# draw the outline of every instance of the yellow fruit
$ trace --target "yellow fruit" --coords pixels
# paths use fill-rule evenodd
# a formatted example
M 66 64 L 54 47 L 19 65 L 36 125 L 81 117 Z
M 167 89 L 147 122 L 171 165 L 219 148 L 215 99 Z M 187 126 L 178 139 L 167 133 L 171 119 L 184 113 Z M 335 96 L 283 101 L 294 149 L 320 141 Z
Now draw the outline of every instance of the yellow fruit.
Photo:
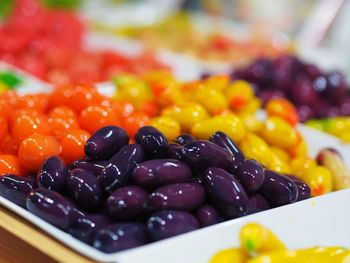
M 240 143 L 240 147 L 246 157 L 249 158 L 254 159 L 260 162 L 267 167 L 270 162 L 272 158 L 271 150 L 270 149 L 267 143 L 260 137 L 252 133 L 248 133 Z
M 180 124 L 175 120 L 169 117 L 165 116 L 160 116 L 162 117 L 157 117 L 150 120 L 150 125 L 154 127 L 163 133 L 168 140 L 169 141 L 173 141 L 176 137 L 180 135 L 181 129 Z
M 211 89 L 204 87 L 203 88 L 199 88 L 194 94 L 194 100 L 199 103 L 211 114 L 217 114 L 227 109 L 228 107 L 228 102 L 225 96 L 219 91 L 215 89 Z
M 252 114 L 245 113 L 242 113 L 238 114 L 239 119 L 240 118 L 244 125 L 246 129 L 250 132 L 256 133 L 260 131 L 263 125 L 263 123 L 259 120 Z
M 240 234 L 240 238 L 241 248 L 245 250 L 249 253 L 264 253 L 274 251 L 285 250 L 286 248 L 284 244 L 277 238 L 273 232 L 257 223 L 247 223 L 241 230 Z
M 317 166 L 312 166 L 304 170 L 301 176 L 301 179 L 310 186 L 312 196 L 316 196 L 331 192 L 333 189 L 333 180 L 331 172 L 326 168 L 322 166 L 316 165 Z
M 225 249 L 221 251 L 216 254 L 210 259 L 209 263 L 245 263 L 248 258 L 248 257 L 247 253 L 243 250 L 238 248 L 232 248 L 228 249 Z
M 186 132 L 190 131 L 191 127 L 195 124 L 208 118 L 209 118 L 209 116 L 205 109 L 199 104 L 195 103 L 181 103 L 181 104 L 170 106 L 166 108 L 162 111 L 162 116 L 167 116 L 175 120 L 180 124 L 181 128 L 184 132 Z
M 270 145 L 277 146 L 286 149 L 290 148 L 294 146 L 298 143 L 298 135 L 295 129 L 287 122 L 283 118 L 272 116 L 266 119 L 260 134 Z
M 271 159 L 268 165 L 268 168 L 271 170 L 275 171 L 279 173 L 282 173 L 291 174 L 291 169 L 287 162 L 284 161 L 279 158 L 276 154 L 272 153 Z
M 191 132 L 196 138 L 201 139 L 208 139 L 214 132 L 221 131 L 227 134 L 233 141 L 237 143 L 237 142 L 241 141 L 245 134 L 245 129 L 243 124 L 238 117 L 232 114 L 226 115 L 221 115 L 210 118 L 199 122 L 193 125 Z

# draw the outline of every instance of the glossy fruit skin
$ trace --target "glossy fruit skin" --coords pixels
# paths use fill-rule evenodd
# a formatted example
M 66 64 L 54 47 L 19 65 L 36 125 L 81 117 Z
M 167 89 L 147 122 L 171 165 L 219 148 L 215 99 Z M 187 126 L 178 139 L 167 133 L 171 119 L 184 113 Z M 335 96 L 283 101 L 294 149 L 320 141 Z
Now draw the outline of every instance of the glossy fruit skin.
M 107 206 L 108 212 L 110 216 L 116 219 L 130 219 L 135 217 L 141 214 L 144 210 L 144 205 L 148 197 L 148 193 L 142 188 L 137 186 L 132 185 L 128 186 L 122 187 L 116 190 L 108 197 L 107 202 Z
M 132 137 L 137 133 L 138 129 L 148 124 L 149 122 L 149 116 L 142 112 L 133 112 L 131 115 L 122 120 L 122 125 L 126 130 L 130 136 L 131 137 Z
M 298 188 L 298 197 L 296 201 L 299 201 L 307 199 L 311 197 L 311 190 L 309 186 L 300 179 L 292 175 L 286 175 L 288 178 L 292 179 L 294 183 L 295 183 Z
M 74 207 L 70 201 L 61 195 L 51 190 L 46 189 L 42 188 L 38 188 L 31 191 L 27 198 L 26 203 L 26 207 L 29 211 L 37 216 L 61 229 L 65 229 L 76 219 L 76 215 L 73 209 Z
M 262 196 L 269 202 L 272 207 L 280 206 L 296 202 L 298 198 L 298 188 L 294 182 L 289 178 L 283 175 L 277 173 L 270 170 L 265 170 L 265 179 L 264 183 L 259 190 Z
M 269 116 L 265 121 L 262 129 L 260 133 L 264 140 L 270 144 L 268 145 L 273 145 L 285 149 L 289 149 L 295 146 L 298 142 L 298 135 L 296 131 L 293 126 L 292 126 L 286 121 L 280 117 L 274 116 Z
M 217 115 L 215 116 L 197 123 L 191 127 L 191 134 L 193 134 L 196 138 L 201 139 L 207 139 L 214 133 L 219 129 L 225 133 L 233 140 L 236 142 L 240 142 L 244 137 L 246 133 L 245 127 L 243 123 L 239 117 L 231 113 L 227 113 L 229 114 Z
M 59 155 L 61 150 L 60 146 L 57 140 L 53 137 L 40 134 L 33 134 L 21 142 L 18 152 L 19 159 L 22 165 L 30 172 L 36 172 L 41 166 L 44 160 L 45 160 L 50 156 L 55 155 Z
M 143 160 L 144 156 L 143 148 L 138 144 L 130 144 L 125 146 L 109 160 L 109 162 L 98 177 L 98 180 L 103 190 L 108 193 L 111 193 L 118 188 L 127 184 L 128 183 L 133 170 L 136 166 L 138 162 L 139 163 Z
M 154 127 L 164 134 L 168 141 L 173 141 L 180 133 L 181 128 L 178 122 L 175 120 L 169 117 L 165 116 L 159 116 L 161 117 L 157 117 L 150 120 L 150 125 Z
M 187 212 L 182 211 L 168 210 L 164 210 L 155 213 L 150 216 L 147 222 L 147 227 L 148 233 L 153 241 L 157 241 L 160 240 L 181 234 L 198 229 L 199 227 L 199 223 L 197 219 L 191 214 Z
M 21 175 L 23 171 L 22 172 L 23 169 L 18 158 L 14 155 L 10 154 L 1 154 L 0 157 L 0 175 L 8 174 L 14 174 Z
M 189 102 L 184 102 L 177 105 L 175 105 L 169 106 L 163 109 L 161 115 L 170 117 L 178 122 L 183 130 L 185 131 L 189 131 L 193 125 L 200 121 L 204 120 L 208 118 L 208 114 L 204 107 L 197 103 Z
M 197 208 L 204 203 L 205 193 L 204 187 L 199 184 L 195 183 L 177 183 L 163 186 L 159 188 L 152 192 L 148 198 L 146 203 L 146 207 L 150 210 L 155 210 L 172 209 L 186 211 L 191 211 Z
M 169 143 L 168 147 L 167 148 L 166 155 L 165 153 L 164 158 L 180 160 L 182 161 L 182 156 L 181 152 L 182 150 L 182 146 L 180 144 L 174 143 Z
M 234 164 L 233 157 L 228 150 L 225 149 L 209 141 L 201 140 L 196 141 L 192 142 L 183 146 L 181 150 L 181 154 L 183 161 L 187 163 L 191 168 L 198 169 L 203 169 L 211 167 L 218 167 L 226 170 L 230 170 L 234 169 Z
M 79 123 L 83 129 L 87 131 L 92 134 L 96 132 L 98 130 L 105 126 L 114 125 L 120 125 L 120 122 L 116 112 L 114 112 L 111 108 L 101 105 L 91 105 L 83 109 L 79 117 Z
M 253 195 L 249 196 L 247 206 L 247 214 L 251 214 L 267 210 L 271 207 L 270 206 L 268 202 L 263 196 L 258 193 L 254 193 Z
M 37 176 L 38 186 L 44 188 L 58 192 L 61 192 L 65 184 L 66 179 L 68 174 L 68 171 L 63 162 L 59 157 L 55 156 L 52 156 L 47 159 L 43 163 L 41 168 L 38 172 Z
M 61 144 L 62 152 L 60 156 L 65 162 L 67 164 L 69 164 L 76 160 L 85 157 L 84 148 L 86 141 L 90 138 L 90 134 L 84 130 L 80 129 L 74 129 L 69 131 L 68 131 L 65 136 L 61 139 L 60 144 Z
M 105 126 L 94 133 L 87 141 L 84 148 L 85 154 L 89 157 L 93 159 L 108 159 L 118 152 L 121 148 L 129 143 L 129 137 L 127 133 L 122 128 L 115 126 Z
M 150 126 L 145 126 L 141 128 L 140 128 L 135 135 L 135 142 L 141 145 L 144 151 L 147 156 L 151 156 L 152 158 L 156 157 L 160 157 L 164 155 L 165 155 L 168 146 L 168 142 L 164 135 L 156 129 Z
M 38 133 L 46 135 L 50 135 L 51 132 L 49 127 L 44 117 L 39 114 L 35 112 L 33 113 L 24 113 L 23 115 L 19 115 L 14 122 L 11 129 L 12 131 L 12 137 L 15 139 L 16 143 L 20 143 L 29 136 L 35 133 Z
M 224 133 L 219 131 L 215 133 L 209 138 L 209 142 L 210 141 L 221 147 L 226 149 L 227 150 L 233 155 L 234 159 L 234 168 L 237 169 L 243 162 L 245 158 L 244 155 L 237 145 L 232 141 L 230 137 L 229 137 Z
M 79 205 L 87 209 L 93 208 L 97 206 L 101 203 L 102 195 L 102 191 L 96 177 L 92 172 L 84 170 L 80 168 L 76 168 L 70 172 L 68 177 L 66 181 L 66 185 L 70 195 Z
M 196 212 L 196 217 L 198 220 L 202 228 L 203 227 L 204 227 L 212 225 L 220 222 L 220 218 L 216 210 L 213 206 L 209 205 L 202 205 Z
M 69 226 L 67 230 L 67 232 L 73 236 L 74 237 L 88 244 L 91 244 L 94 236 L 97 231 L 102 228 L 107 226 L 111 223 L 110 222 L 105 215 L 101 214 L 93 214 L 85 216 L 79 218 L 71 224 Z
M 74 111 L 68 107 L 64 106 L 60 106 L 53 108 L 49 113 L 47 122 L 53 134 L 57 139 L 61 139 L 66 133 L 68 131 L 72 129 L 78 129 L 79 127 L 77 117 Z
M 94 160 L 86 158 L 82 158 L 84 159 L 79 159 L 73 162 L 70 166 L 70 170 L 77 169 L 75 168 L 80 168 L 91 172 L 96 176 L 100 175 L 101 172 L 104 168 L 107 165 L 108 161 L 102 160 Z
M 93 239 L 92 245 L 99 250 L 107 253 L 111 253 L 135 247 L 140 246 L 147 243 L 147 238 L 145 230 L 143 224 L 133 223 L 118 223 L 105 227 L 99 230 L 96 234 Z
M 195 141 L 195 139 L 192 135 L 186 134 L 181 134 L 183 135 L 179 135 L 174 141 L 175 142 L 182 146 L 191 142 Z
M 175 183 L 180 183 L 189 181 L 192 176 L 192 172 L 190 168 L 184 163 L 178 160 L 172 159 L 158 159 L 156 160 L 151 160 L 138 164 L 134 170 L 132 174 L 132 179 L 134 183 L 140 186 L 148 189 L 153 188 L 153 189 L 160 186 Z
M 256 161 L 252 159 L 246 159 L 238 169 L 235 174 L 235 176 L 245 189 L 249 192 L 254 192 L 258 190 L 264 182 L 265 176 L 264 169 L 261 164 Z
M 247 205 L 248 197 L 245 190 L 241 184 L 230 174 L 224 170 L 220 168 L 215 167 L 211 167 L 204 171 L 204 179 L 205 185 L 207 192 L 213 203 L 220 211 L 225 217 L 230 218 L 235 218 L 240 216 L 244 214 L 247 209 Z
M 0 195 L 5 198 L 15 203 L 20 206 L 25 208 L 26 206 L 26 200 L 27 196 L 32 190 L 36 188 L 36 183 L 34 178 L 28 177 L 19 176 L 12 174 L 6 174 L 0 177 Z

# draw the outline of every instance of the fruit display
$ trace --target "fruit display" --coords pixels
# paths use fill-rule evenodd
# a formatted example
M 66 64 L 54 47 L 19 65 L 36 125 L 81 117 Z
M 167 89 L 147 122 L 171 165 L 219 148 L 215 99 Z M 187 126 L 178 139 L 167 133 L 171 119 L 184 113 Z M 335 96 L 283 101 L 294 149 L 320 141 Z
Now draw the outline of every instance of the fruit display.
M 228 76 L 224 75 L 213 76 L 203 80 L 183 83 L 178 81 L 168 74 L 150 73 L 142 77 L 138 77 L 127 75 L 120 75 L 114 79 L 117 88 L 114 98 L 118 101 L 129 101 L 137 105 L 155 105 L 155 112 L 159 114 L 150 119 L 148 123 L 163 132 L 170 142 L 182 133 L 187 133 L 198 139 L 207 139 L 218 130 L 227 134 L 240 148 L 247 157 L 258 161 L 271 170 L 288 174 L 293 174 L 306 182 L 310 185 L 313 197 L 319 195 L 333 191 L 333 175 L 327 168 L 318 164 L 308 156 L 306 143 L 296 128 L 299 118 L 295 107 L 285 99 L 272 99 L 267 106 L 267 117 L 264 121 L 257 117 L 257 112 L 260 108 L 261 102 L 254 94 L 253 86 L 247 82 L 239 80 L 231 82 Z
M 68 85 L 56 87 L 51 94 L 21 95 L 12 90 L 0 94 L 1 123 L 0 153 L 0 195 L 8 199 L 82 241 L 104 252 L 111 253 L 160 240 L 228 220 L 288 204 L 349 187 L 349 173 L 337 152 L 327 149 L 321 151 L 316 161 L 308 156 L 306 143 L 297 129 L 298 117 L 297 111 L 289 101 L 280 98 L 268 101 L 266 119 L 259 119 L 256 115 L 261 103 L 254 94 L 253 85 L 241 80 L 233 81 L 226 75 L 219 75 L 192 82 L 181 82 L 165 72 L 152 72 L 139 76 L 124 74 L 116 76 L 113 80 L 117 87 L 113 98 L 102 96 L 94 86 Z
M 275 59 L 270 59 L 264 58 L 258 59 L 246 67 L 235 69 L 231 75 L 231 79 L 242 79 L 247 81 L 254 85 L 255 91 L 258 97 L 265 103 L 271 98 L 280 97 L 286 98 L 296 105 L 298 113 L 302 122 L 315 118 L 326 118 L 338 116 L 345 116 L 350 114 L 350 94 L 347 88 L 348 86 L 342 73 L 335 71 L 327 72 L 323 71 L 313 64 L 308 64 L 293 56 L 281 56 Z
M 221 222 L 268 209 L 292 203 L 309 198 L 311 191 L 307 184 L 294 177 L 266 169 L 257 161 L 247 158 L 227 135 L 221 132 L 214 133 L 209 140 L 199 140 L 185 136 L 180 136 L 170 143 L 163 134 L 154 127 L 144 126 L 137 131 L 131 144 L 127 132 L 118 126 L 105 126 L 97 131 L 83 143 L 83 155 L 71 160 L 66 164 L 59 156 L 58 144 L 53 137 L 37 134 L 32 135 L 23 141 L 19 149 L 20 159 L 30 173 L 24 176 L 15 170 L 1 175 L 0 182 L 0 195 L 25 208 L 32 213 L 81 240 L 104 252 L 111 253 L 167 238 Z M 45 151 L 40 157 L 48 156 L 37 166 L 39 162 L 34 148 L 45 143 L 42 147 Z M 25 154 L 31 152 L 33 156 L 25 155 L 24 163 L 21 150 L 25 141 L 32 146 L 26 146 Z
M 7 173 L 24 174 L 30 172 L 36 172 L 46 158 L 52 155 L 59 155 L 67 164 L 84 156 L 83 146 L 92 133 L 107 125 L 120 125 L 122 120 L 128 131 L 145 123 L 142 121 L 150 119 L 145 113 L 135 111 L 130 103 L 115 102 L 97 93 L 95 87 L 79 86 L 74 88 L 65 86 L 57 89 L 51 94 L 20 95 L 11 90 L 0 94 L 0 123 L 1 128 L 0 138 L 1 144 L 0 149 L 1 153 L 0 157 L 1 163 L 0 174 Z
M 234 38 L 218 26 L 208 30 L 199 29 L 195 24 L 188 13 L 180 12 L 168 16 L 162 20 L 150 25 L 140 26 L 115 27 L 95 22 L 95 28 L 100 31 L 106 32 L 139 41 L 146 46 L 155 49 L 166 49 L 181 54 L 188 55 L 203 61 L 212 62 L 227 62 L 231 63 L 254 58 L 261 55 L 274 56 L 292 50 L 289 45 L 274 46 L 270 41 L 259 38 L 248 39 L 242 39 Z M 170 36 L 167 32 L 171 32 Z
M 69 83 L 88 84 L 109 80 L 114 74 L 127 72 L 132 73 L 142 73 L 152 69 L 169 70 L 169 68 L 157 61 L 152 52 L 145 52 L 133 57 L 122 55 L 124 54 L 109 50 L 99 51 L 92 51 L 84 48 L 84 37 L 86 34 L 85 26 L 72 11 L 51 9 L 40 5 L 38 0 L 18 0 L 13 8 L 11 14 L 0 27 L 0 60 L 4 61 L 19 68 L 24 70 L 37 77 L 48 82 L 61 85 Z
M 18 231 L 9 232 L 26 241 L 36 241 L 36 235 L 26 234 L 25 228 L 42 235 L 33 225 L 37 226 L 66 246 L 88 257 L 105 262 L 123 262 L 134 251 L 146 256 L 153 251 L 177 251 L 176 242 L 183 243 L 210 236 L 213 242 L 200 262 L 227 242 L 226 229 L 253 221 L 269 223 L 281 222 L 285 226 L 300 226 L 287 220 L 301 221 L 307 226 L 312 212 L 319 219 L 331 201 L 350 193 L 350 177 L 346 146 L 327 144 L 332 140 L 314 130 L 305 128 L 302 123 L 334 135 L 350 143 L 350 95 L 344 75 L 336 71 L 326 72 L 287 53 L 292 49 L 291 45 L 255 38 L 241 38 L 226 24 L 214 19 L 206 27 L 199 23 L 200 15 L 176 13 L 150 25 L 115 27 L 102 24 L 108 20 L 103 8 L 90 13 L 95 6 L 94 1 L 68 0 L 8 0 L 0 2 L 0 202 L 1 206 L 0 227 L 16 229 L 20 221 L 23 227 Z M 212 257 L 209 263 L 258 262 L 350 262 L 350 250 L 340 247 L 314 247 L 306 249 L 290 250 L 268 229 L 256 223 L 249 223 L 242 228 L 240 236 L 241 247 L 225 249 Z M 198 73 L 205 68 L 224 68 L 246 65 L 230 73 L 204 74 L 200 79 L 185 81 L 178 73 L 189 71 Z M 59 252 L 52 248 L 42 251 L 43 242 L 28 242 L 46 254 Z M 328 207 L 327 213 L 333 216 L 321 221 L 332 223 L 336 213 Z M 123 43 L 140 52 L 115 51 L 123 49 Z M 166 239 L 194 231 L 186 237 L 160 242 Z M 148 12 L 146 3 L 143 9 L 130 8 L 133 13 Z M 309 134 L 329 139 L 321 144 Z M 197 254 L 191 246 L 183 255 Z M 29 223 L 16 219 L 12 212 L 25 218 Z M 173 61 L 168 65 L 162 64 L 169 56 Z M 112 255 L 136 247 L 142 248 Z M 93 30 L 109 33 L 104 36 Z M 119 40 L 110 33 L 124 38 Z
M 350 250 L 346 248 L 338 246 L 328 247 L 317 246 L 305 249 L 289 250 L 272 231 L 256 223 L 249 223 L 241 228 L 239 239 L 240 239 L 240 247 L 236 248 L 230 248 L 220 251 L 210 259 L 209 263 L 260 263 L 267 262 L 271 263 L 284 262 L 293 262 L 318 263 L 325 262 L 344 263 L 349 261 L 350 257 Z
M 113 79 L 118 87 L 114 99 L 101 96 L 94 87 L 84 86 L 69 86 L 57 87 L 52 94 L 19 95 L 12 91 L 5 92 L 0 97 L 2 112 L 2 133 L 0 149 L 2 154 L 0 158 L 3 164 L 0 173 L 24 174 L 37 171 L 43 161 L 51 155 L 58 155 L 68 164 L 84 156 L 83 147 L 88 138 L 100 128 L 110 125 L 122 126 L 132 138 L 141 126 L 150 125 L 160 130 L 170 142 L 182 134 L 192 134 L 180 137 L 179 143 L 188 142 L 194 138 L 207 140 L 218 130 L 227 134 L 240 148 L 246 157 L 259 161 L 266 167 L 278 173 L 293 174 L 310 185 L 313 197 L 332 191 L 334 175 L 325 167 L 308 157 L 306 143 L 295 127 L 298 121 L 296 111 L 288 101 L 279 99 L 271 102 L 267 112 L 269 117 L 262 121 L 255 116 L 260 104 L 259 100 L 253 94 L 252 85 L 242 81 L 229 82 L 229 77 L 222 75 L 209 78 L 204 81 L 181 83 L 170 76 L 158 73 L 149 73 L 142 77 L 127 75 L 121 75 Z

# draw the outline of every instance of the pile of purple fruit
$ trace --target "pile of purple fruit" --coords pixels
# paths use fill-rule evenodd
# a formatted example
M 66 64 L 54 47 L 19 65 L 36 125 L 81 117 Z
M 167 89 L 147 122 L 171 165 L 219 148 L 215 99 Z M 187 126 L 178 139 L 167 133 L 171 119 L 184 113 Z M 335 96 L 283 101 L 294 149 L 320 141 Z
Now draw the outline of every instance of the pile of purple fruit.
M 24 177 L 8 174 L 0 177 L 0 195 L 16 203 L 34 214 L 84 242 L 104 252 L 115 252 L 160 240 L 231 219 L 299 201 L 310 197 L 310 190 L 308 186 L 293 176 L 279 174 L 266 169 L 259 163 L 251 159 L 246 159 L 234 142 L 222 132 L 216 132 L 207 140 L 196 140 L 189 135 L 181 135 L 173 143 L 169 143 L 162 133 L 152 127 L 146 126 L 139 129 L 134 138 L 135 143 L 129 143 L 129 137 L 123 129 L 115 126 L 106 126 L 92 135 L 85 145 L 86 158 L 78 160 L 67 166 L 55 155 L 45 161 L 37 174 Z
M 305 121 L 314 118 L 324 118 L 345 115 L 350 115 L 350 88 L 348 90 L 344 75 L 337 71 L 327 72 L 321 71 L 316 65 L 304 63 L 294 56 L 285 55 L 274 59 L 261 58 L 256 60 L 251 64 L 243 68 L 237 69 L 231 74 L 232 79 L 242 79 L 254 84 L 256 95 L 262 99 L 265 104 L 270 98 L 279 97 L 284 97 L 291 101 L 296 105 L 301 121 Z

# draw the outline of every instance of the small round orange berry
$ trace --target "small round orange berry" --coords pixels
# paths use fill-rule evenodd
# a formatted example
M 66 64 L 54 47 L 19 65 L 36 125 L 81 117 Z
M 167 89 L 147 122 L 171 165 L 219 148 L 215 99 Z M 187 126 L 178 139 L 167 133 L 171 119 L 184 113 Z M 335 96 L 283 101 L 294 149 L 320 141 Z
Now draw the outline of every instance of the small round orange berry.
M 60 146 L 57 140 L 53 136 L 49 136 L 35 133 L 23 140 L 19 147 L 18 154 L 20 162 L 29 172 L 36 172 L 41 166 L 44 160 L 53 155 L 59 155 L 61 150 Z

